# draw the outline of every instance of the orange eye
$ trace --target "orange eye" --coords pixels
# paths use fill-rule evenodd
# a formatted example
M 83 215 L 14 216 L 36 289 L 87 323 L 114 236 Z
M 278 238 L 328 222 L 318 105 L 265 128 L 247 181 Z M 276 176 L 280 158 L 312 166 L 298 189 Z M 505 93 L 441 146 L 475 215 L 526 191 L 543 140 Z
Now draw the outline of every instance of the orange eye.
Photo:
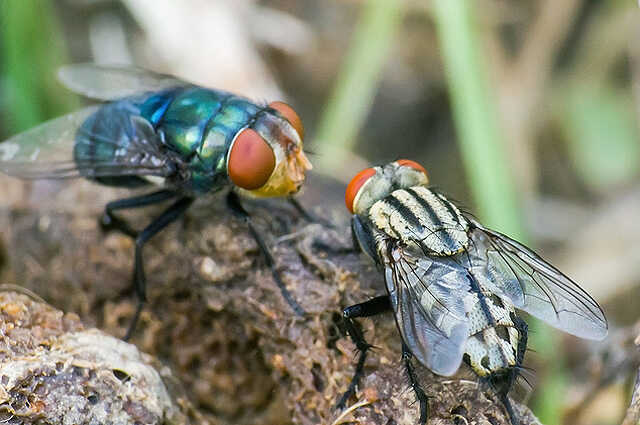
M 411 160 L 404 159 L 396 160 L 396 164 L 400 166 L 406 166 L 412 168 L 425 174 L 425 175 L 429 175 L 428 174 L 426 170 L 423 166 L 416 162 Z
M 368 168 L 359 172 L 351 181 L 347 187 L 345 194 L 345 201 L 347 209 L 353 214 L 354 212 L 354 201 L 359 191 L 369 178 L 376 174 L 375 168 Z
M 279 112 L 294 128 L 298 133 L 301 140 L 304 139 L 304 128 L 301 120 L 297 113 L 288 104 L 278 101 L 270 102 L 269 106 Z
M 253 129 L 246 128 L 239 134 L 234 142 L 229 154 L 228 165 L 228 173 L 231 180 L 235 185 L 247 190 L 253 190 L 262 187 L 268 180 L 274 170 L 276 161 L 274 152 L 264 139 Z

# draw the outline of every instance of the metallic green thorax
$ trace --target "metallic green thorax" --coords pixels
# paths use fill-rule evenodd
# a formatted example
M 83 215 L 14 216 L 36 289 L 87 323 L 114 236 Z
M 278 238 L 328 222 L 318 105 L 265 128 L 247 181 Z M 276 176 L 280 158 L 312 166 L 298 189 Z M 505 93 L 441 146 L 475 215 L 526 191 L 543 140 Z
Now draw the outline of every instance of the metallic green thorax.
M 176 153 L 188 163 L 189 176 L 186 189 L 199 193 L 209 192 L 223 186 L 227 181 L 226 159 L 228 150 L 235 136 L 241 129 L 252 125 L 262 108 L 246 99 L 225 92 L 195 87 L 173 89 L 155 94 L 140 103 L 140 115 L 150 121 L 158 133 L 164 137 L 164 142 L 168 149 Z

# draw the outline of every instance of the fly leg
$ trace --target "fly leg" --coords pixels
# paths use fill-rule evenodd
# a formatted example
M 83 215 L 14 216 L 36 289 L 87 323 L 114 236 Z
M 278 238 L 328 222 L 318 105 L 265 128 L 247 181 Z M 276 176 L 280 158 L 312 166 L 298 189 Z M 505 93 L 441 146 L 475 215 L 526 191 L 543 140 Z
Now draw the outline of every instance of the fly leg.
M 506 394 L 501 394 L 499 395 L 502 402 L 506 409 L 512 424 L 513 425 L 519 425 L 519 421 L 511 403 L 510 399 L 509 399 L 507 394 L 505 393 Z
M 289 202 L 303 218 L 307 221 L 312 223 L 317 222 L 318 222 L 318 218 L 316 217 L 305 209 L 294 196 L 290 196 L 287 198 Z
M 134 286 L 138 300 L 137 307 L 134 316 L 125 336 L 124 340 L 129 340 L 134 331 L 143 307 L 146 302 L 146 279 L 144 271 L 142 253 L 145 243 L 163 229 L 180 217 L 192 203 L 195 199 L 188 197 L 181 197 L 152 222 L 139 233 L 135 240 L 135 256 L 133 278 Z
M 306 314 L 304 310 L 298 303 L 286 287 L 280 276 L 279 272 L 277 271 L 274 259 L 271 253 L 260 234 L 255 227 L 248 212 L 243 207 L 238 196 L 235 192 L 230 191 L 227 197 L 227 204 L 232 211 L 246 222 L 250 233 L 256 242 L 260 251 L 264 257 L 267 265 L 270 269 L 273 277 L 283 297 L 298 316 L 303 316 Z
M 364 250 L 371 258 L 376 259 L 376 255 L 375 240 L 372 234 L 367 229 L 358 216 L 354 215 L 351 221 L 351 226 L 352 246 L 335 248 L 319 241 L 315 241 L 313 245 L 316 248 L 338 255 L 342 255 L 361 252 Z
M 428 398 L 421 387 L 413 365 L 411 361 L 413 356 L 411 352 L 403 341 L 402 348 L 402 357 L 410 384 L 415 394 L 417 400 L 420 404 L 420 417 L 419 422 L 421 425 L 425 425 L 428 418 L 429 411 L 428 408 Z
M 343 310 L 343 322 L 348 333 L 356 348 L 359 353 L 358 361 L 354 373 L 347 389 L 341 397 L 336 405 L 336 409 L 343 409 L 346 405 L 347 400 L 355 394 L 356 389 L 363 374 L 365 362 L 368 350 L 374 347 L 366 341 L 362 331 L 357 324 L 354 319 L 361 317 L 370 317 L 390 310 L 391 308 L 389 297 L 385 295 L 376 297 L 365 302 L 350 306 Z
M 322 218 L 318 217 L 311 213 L 300 204 L 297 199 L 292 196 L 290 196 L 287 198 L 289 202 L 304 219 L 306 221 L 310 223 L 317 223 L 330 228 L 336 227 L 328 221 Z
M 138 232 L 131 228 L 126 221 L 114 214 L 114 211 L 119 210 L 137 208 L 148 206 L 168 200 L 177 196 L 175 192 L 166 189 L 130 198 L 122 199 L 110 202 L 106 206 L 100 221 L 101 226 L 104 231 L 117 230 L 133 238 L 138 237 Z

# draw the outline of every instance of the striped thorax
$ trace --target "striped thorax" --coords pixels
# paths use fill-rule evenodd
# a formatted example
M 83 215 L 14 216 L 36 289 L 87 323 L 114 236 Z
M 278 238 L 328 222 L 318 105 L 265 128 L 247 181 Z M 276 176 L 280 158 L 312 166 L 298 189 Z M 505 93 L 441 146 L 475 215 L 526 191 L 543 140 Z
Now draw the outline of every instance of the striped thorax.
M 349 210 L 370 222 L 376 230 L 392 238 L 400 240 L 407 245 L 416 245 L 425 253 L 438 256 L 449 256 L 463 251 L 469 244 L 468 234 L 469 223 L 456 206 L 443 196 L 427 188 L 428 177 L 424 168 L 415 162 L 407 160 L 399 160 L 382 167 L 375 167 L 364 170 L 355 177 L 347 188 L 345 200 Z
M 384 198 L 374 203 L 369 211 L 368 217 L 378 230 L 382 231 L 387 235 L 400 240 L 408 245 L 415 244 L 425 251 L 432 255 L 449 256 L 462 251 L 468 246 L 469 240 L 467 233 L 469 226 L 468 222 L 455 205 L 442 196 L 423 186 L 414 186 L 403 189 L 397 189 Z

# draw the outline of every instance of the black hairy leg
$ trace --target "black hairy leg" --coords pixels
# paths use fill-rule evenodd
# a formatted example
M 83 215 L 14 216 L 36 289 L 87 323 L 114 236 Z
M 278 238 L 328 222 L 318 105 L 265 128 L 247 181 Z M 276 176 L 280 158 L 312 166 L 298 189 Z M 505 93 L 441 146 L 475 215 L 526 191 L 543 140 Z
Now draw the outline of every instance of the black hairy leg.
M 244 220 L 248 227 L 250 233 L 258 245 L 259 249 L 272 273 L 272 275 L 283 297 L 295 313 L 299 316 L 304 316 L 306 313 L 286 287 L 280 276 L 275 264 L 275 261 L 269 249 L 265 243 L 264 239 L 255 227 L 248 212 L 242 205 L 238 196 L 235 192 L 230 191 L 227 196 L 227 204 L 233 213 Z
M 133 276 L 133 284 L 138 300 L 136 310 L 133 318 L 125 335 L 124 340 L 129 340 L 136 328 L 140 314 L 147 300 L 146 295 L 146 277 L 144 272 L 143 259 L 142 255 L 144 246 L 152 237 L 182 216 L 195 199 L 188 197 L 182 197 L 169 207 L 159 216 L 140 232 L 135 239 L 135 256 Z
M 334 228 L 335 226 L 328 221 L 310 212 L 304 207 L 300 203 L 295 197 L 289 195 L 288 200 L 289 202 L 302 217 L 306 221 L 310 223 L 317 223 L 329 228 Z
M 136 328 L 142 310 L 146 301 L 146 278 L 144 270 L 142 251 L 146 242 L 170 224 L 179 218 L 193 202 L 193 198 L 187 197 L 182 197 L 174 191 L 164 189 L 158 191 L 137 196 L 113 201 L 107 204 L 100 222 L 101 229 L 106 232 L 113 230 L 119 231 L 135 240 L 135 253 L 132 286 L 137 297 L 137 303 L 136 310 L 123 340 L 129 340 Z M 113 212 L 121 210 L 140 208 L 158 204 L 175 198 L 179 198 L 160 215 L 140 232 L 136 231 L 124 220 Z
M 129 209 L 140 208 L 164 202 L 178 196 L 178 193 L 168 190 L 161 190 L 154 192 L 129 198 L 112 201 L 105 206 L 105 210 L 100 221 L 100 225 L 103 231 L 107 232 L 113 230 L 119 231 L 135 239 L 138 235 L 138 232 L 132 229 L 126 221 L 114 214 L 115 211 Z
M 413 355 L 404 342 L 402 343 L 402 358 L 410 385 L 415 393 L 416 399 L 419 403 L 420 407 L 420 415 L 419 422 L 421 425 L 425 425 L 429 415 L 428 402 L 428 398 L 425 393 L 420 384 L 412 362 Z
M 347 400 L 354 395 L 364 372 L 364 366 L 368 352 L 373 346 L 367 342 L 361 329 L 354 319 L 361 317 L 369 317 L 389 311 L 391 308 L 389 297 L 386 295 L 379 296 L 365 302 L 350 306 L 343 310 L 343 322 L 349 336 L 355 345 L 359 355 L 354 373 L 347 389 L 336 404 L 336 409 L 343 409 L 346 405 Z

